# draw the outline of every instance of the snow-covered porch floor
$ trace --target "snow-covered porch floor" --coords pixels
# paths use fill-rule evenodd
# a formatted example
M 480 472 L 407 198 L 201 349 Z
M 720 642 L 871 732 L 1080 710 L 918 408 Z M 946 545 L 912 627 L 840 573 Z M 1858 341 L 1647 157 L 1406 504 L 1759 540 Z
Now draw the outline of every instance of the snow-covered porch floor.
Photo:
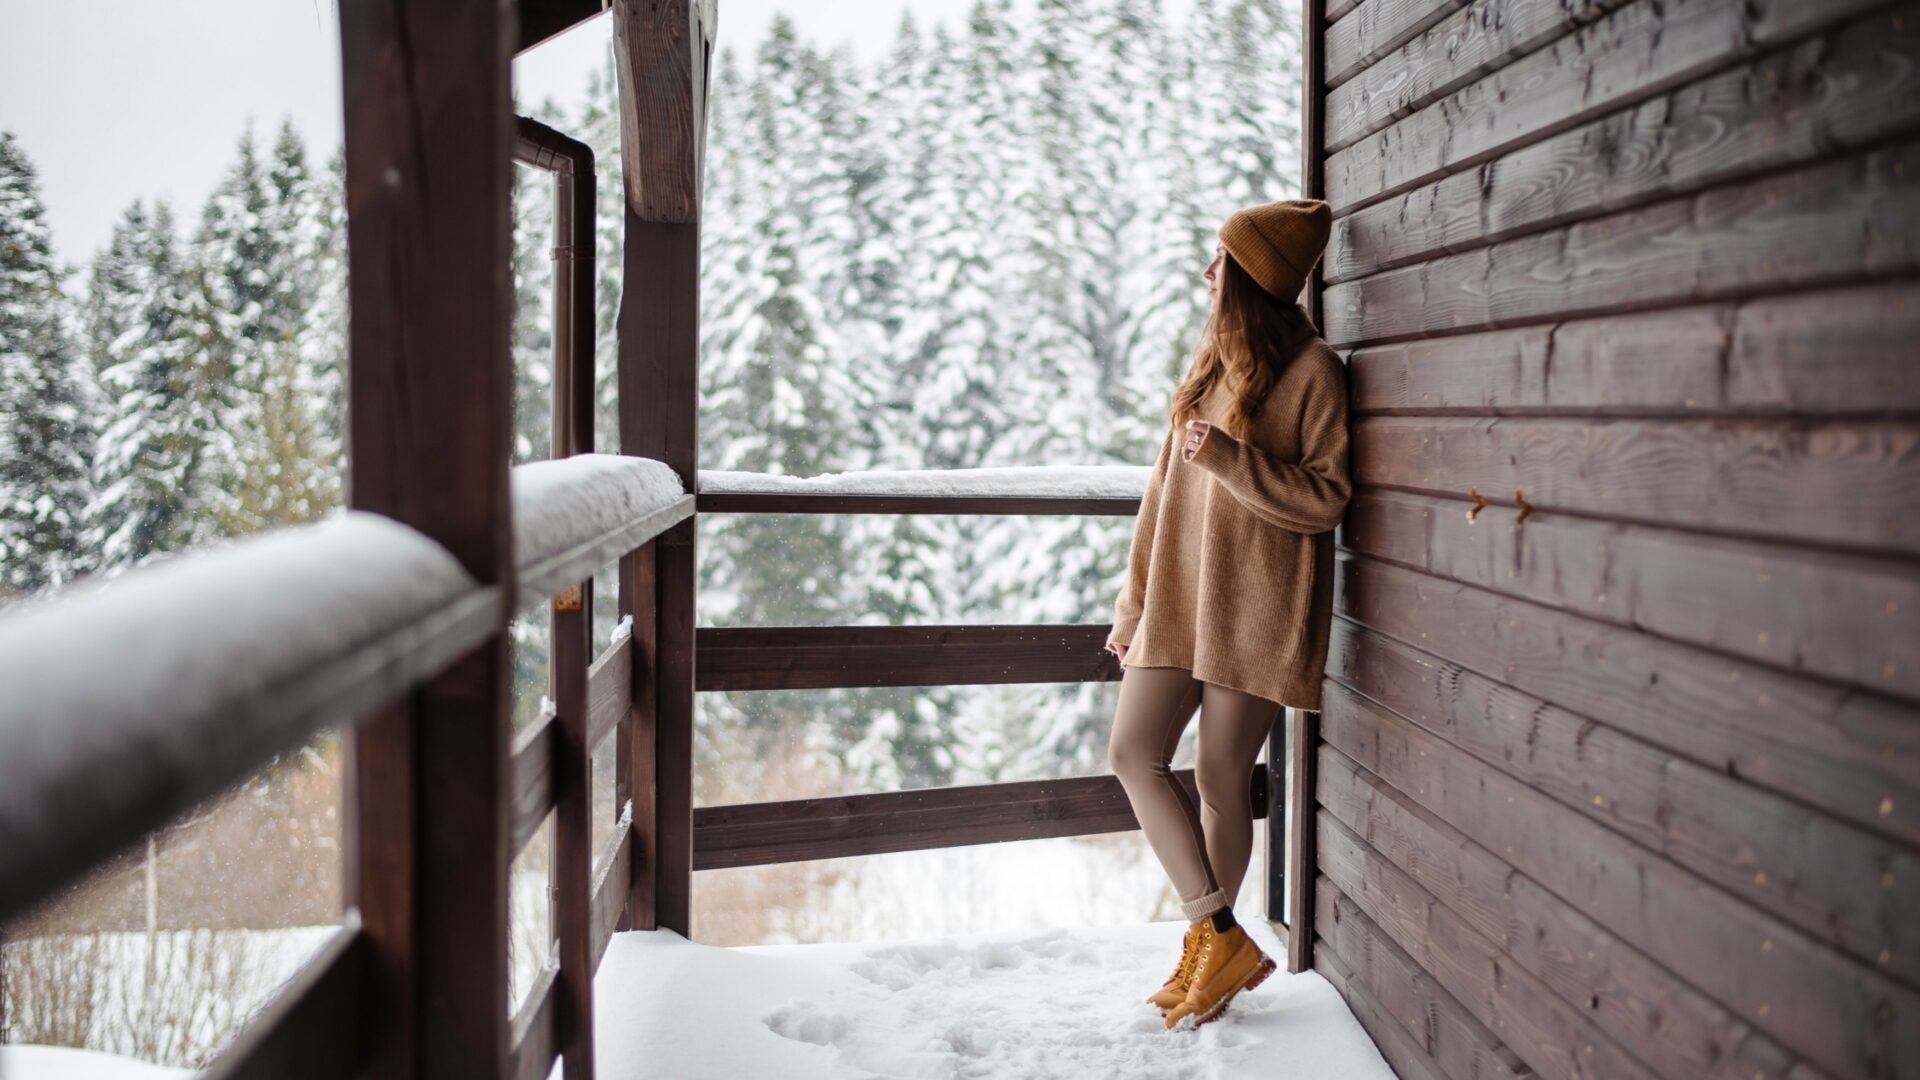
M 673 1077 L 678 1080 L 940 1078 L 1228 1078 L 1277 1076 L 1391 1080 L 1392 1073 L 1334 988 L 1316 973 L 1285 974 L 1284 951 L 1268 926 L 1251 919 L 1247 929 L 1284 968 L 1236 999 L 1219 1019 L 1201 1027 L 1167 1032 L 1157 1008 L 1143 1000 L 1165 978 L 1178 956 L 1184 923 L 1169 921 L 1110 927 L 1008 931 L 903 942 L 721 947 L 691 942 L 671 929 L 615 934 L 595 979 L 597 1067 L 603 1080 Z

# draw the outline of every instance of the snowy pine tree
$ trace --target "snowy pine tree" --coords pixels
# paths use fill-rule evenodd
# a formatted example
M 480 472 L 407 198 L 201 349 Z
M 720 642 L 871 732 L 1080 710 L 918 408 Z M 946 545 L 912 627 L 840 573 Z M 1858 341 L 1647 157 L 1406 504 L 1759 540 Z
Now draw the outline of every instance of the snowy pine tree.
M 64 284 L 65 272 L 56 266 L 36 171 L 12 132 L 0 132 L 0 599 L 58 584 L 91 569 L 92 556 L 85 545 L 85 511 L 90 498 L 89 462 L 93 452 L 94 433 L 85 371 L 78 366 Z

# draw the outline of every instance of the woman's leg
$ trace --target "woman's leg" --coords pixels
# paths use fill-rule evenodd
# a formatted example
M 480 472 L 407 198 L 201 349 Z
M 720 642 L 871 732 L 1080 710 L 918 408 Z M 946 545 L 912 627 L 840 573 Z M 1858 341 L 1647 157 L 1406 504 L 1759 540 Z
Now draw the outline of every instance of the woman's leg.
M 1109 750 L 1109 766 L 1123 784 L 1141 828 L 1176 889 L 1187 918 L 1194 921 L 1227 904 L 1207 862 L 1206 845 L 1199 814 L 1185 788 L 1171 776 L 1170 763 L 1178 743 L 1201 698 L 1201 685 L 1187 669 L 1172 667 L 1124 667 Z
M 1208 861 L 1229 907 L 1237 896 L 1249 864 L 1252 844 L 1250 775 L 1280 707 L 1278 702 L 1210 683 L 1203 683 L 1198 757 L 1196 763 L 1196 777 L 1202 803 L 1202 817 Z

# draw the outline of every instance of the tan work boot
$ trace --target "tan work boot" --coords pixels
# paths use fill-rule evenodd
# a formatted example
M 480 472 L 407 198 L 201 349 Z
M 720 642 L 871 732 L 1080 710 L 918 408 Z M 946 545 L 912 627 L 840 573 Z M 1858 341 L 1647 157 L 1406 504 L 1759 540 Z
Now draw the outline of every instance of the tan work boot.
M 1256 986 L 1276 968 L 1275 962 L 1266 956 L 1238 924 L 1223 932 L 1216 931 L 1210 918 L 1195 924 L 1200 930 L 1199 954 L 1186 996 L 1165 1015 L 1165 1027 L 1171 1029 L 1188 1016 L 1194 1017 L 1196 1027 L 1217 1018 L 1238 991 Z
M 1185 999 L 1195 968 L 1199 952 L 1199 925 L 1190 923 L 1184 935 L 1181 955 L 1176 967 L 1160 989 L 1155 992 L 1146 1000 L 1158 1006 L 1165 1013 Z

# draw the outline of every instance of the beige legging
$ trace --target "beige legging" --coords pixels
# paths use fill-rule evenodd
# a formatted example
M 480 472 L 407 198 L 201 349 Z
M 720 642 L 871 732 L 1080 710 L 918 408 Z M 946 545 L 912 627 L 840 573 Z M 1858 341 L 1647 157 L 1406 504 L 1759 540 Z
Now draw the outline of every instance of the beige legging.
M 1125 789 L 1141 828 L 1176 889 L 1186 917 L 1192 921 L 1233 902 L 1251 859 L 1252 827 L 1249 779 L 1261 747 L 1268 737 L 1280 703 L 1241 691 L 1197 680 L 1187 668 L 1124 666 L 1109 748 L 1109 765 Z M 1201 713 L 1196 777 L 1203 807 L 1197 812 L 1185 787 L 1171 776 L 1170 761 L 1196 707 Z

